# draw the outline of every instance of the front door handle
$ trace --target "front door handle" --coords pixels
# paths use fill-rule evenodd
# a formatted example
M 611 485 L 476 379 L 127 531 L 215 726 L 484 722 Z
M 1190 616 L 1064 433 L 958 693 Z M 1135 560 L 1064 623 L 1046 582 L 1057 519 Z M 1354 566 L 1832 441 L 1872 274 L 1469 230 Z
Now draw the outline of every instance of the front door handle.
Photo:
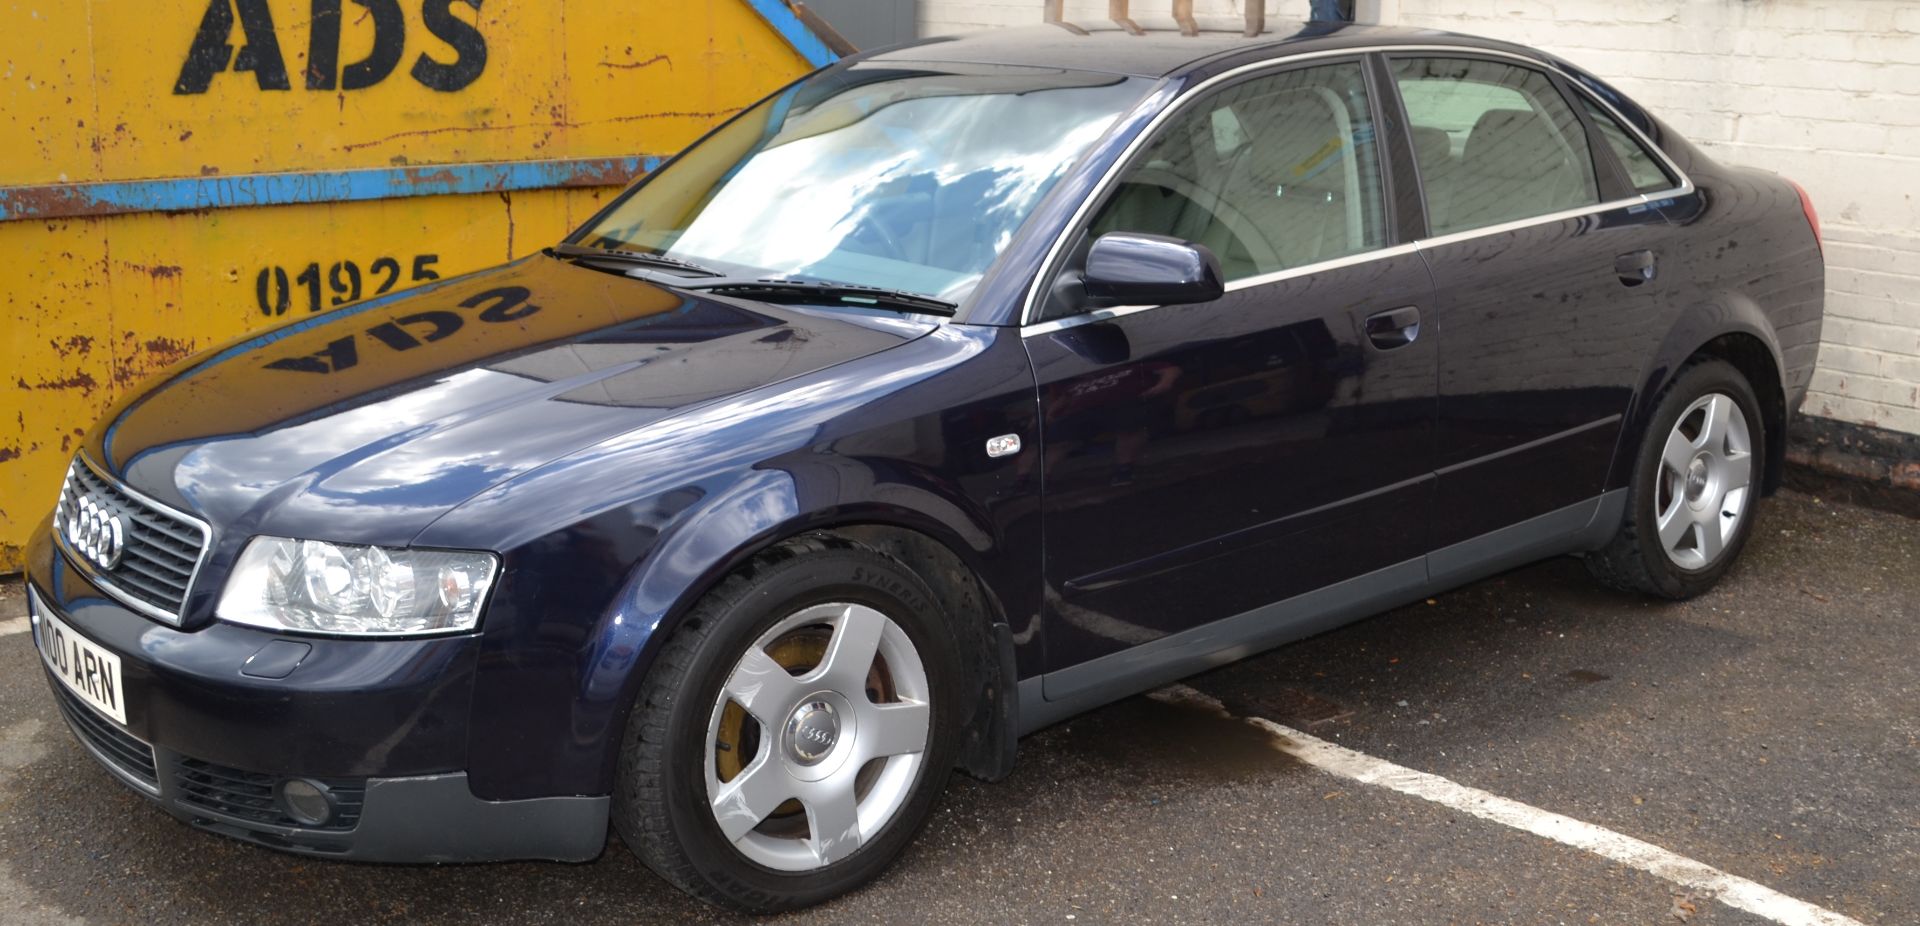
M 1420 314 L 1417 307 L 1409 306 L 1373 314 L 1367 317 L 1365 327 L 1368 338 L 1375 347 L 1381 350 L 1391 350 L 1409 345 L 1418 337 L 1420 330 Z
M 1615 262 L 1615 269 L 1622 284 L 1629 287 L 1639 286 L 1654 279 L 1657 273 L 1657 259 L 1651 250 L 1638 250 L 1619 255 Z

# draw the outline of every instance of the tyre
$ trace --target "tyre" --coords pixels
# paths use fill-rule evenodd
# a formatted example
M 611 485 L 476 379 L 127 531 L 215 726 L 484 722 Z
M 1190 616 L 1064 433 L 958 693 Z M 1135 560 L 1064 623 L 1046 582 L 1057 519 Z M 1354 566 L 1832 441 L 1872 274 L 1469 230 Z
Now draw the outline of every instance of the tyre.
M 866 546 L 830 536 L 805 536 L 759 556 L 704 597 L 675 631 L 642 684 L 620 758 L 612 821 L 623 839 L 647 866 L 677 887 L 704 900 L 757 913 L 810 905 L 854 889 L 877 876 L 911 841 L 947 782 L 958 744 L 960 647 L 932 591 L 906 566 Z
M 1585 557 L 1591 573 L 1605 585 L 1675 599 L 1691 598 L 1709 590 L 1731 566 L 1753 530 L 1766 456 L 1764 422 L 1755 393 L 1746 378 L 1733 366 L 1721 360 L 1698 360 L 1687 365 L 1661 395 L 1634 464 L 1627 514 L 1619 531 L 1606 547 Z

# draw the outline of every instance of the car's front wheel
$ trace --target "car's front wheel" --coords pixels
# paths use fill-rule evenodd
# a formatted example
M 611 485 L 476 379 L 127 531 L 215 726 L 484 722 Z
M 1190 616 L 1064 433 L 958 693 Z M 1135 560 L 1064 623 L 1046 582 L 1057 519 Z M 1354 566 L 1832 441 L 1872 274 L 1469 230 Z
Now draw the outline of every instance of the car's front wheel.
M 1607 547 L 1585 557 L 1590 571 L 1605 585 L 1677 599 L 1691 598 L 1711 588 L 1730 567 L 1752 532 L 1762 482 L 1766 435 L 1760 407 L 1751 385 L 1735 367 L 1721 360 L 1702 360 L 1687 365 L 1661 396 L 1635 464 L 1626 519 Z
M 851 890 L 879 874 L 912 839 L 947 780 L 954 758 L 958 647 L 934 596 L 914 572 L 875 550 L 836 537 L 810 536 L 782 544 L 755 560 L 704 597 L 673 634 L 642 686 L 621 756 L 613 820 L 623 839 L 650 868 L 683 890 L 709 901 L 761 912 L 805 906 Z

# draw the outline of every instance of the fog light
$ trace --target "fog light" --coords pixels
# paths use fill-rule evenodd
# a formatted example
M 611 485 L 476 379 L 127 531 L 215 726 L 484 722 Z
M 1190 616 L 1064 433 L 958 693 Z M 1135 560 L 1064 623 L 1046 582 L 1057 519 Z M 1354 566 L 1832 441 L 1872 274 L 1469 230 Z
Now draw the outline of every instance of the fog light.
M 290 817 L 303 825 L 316 826 L 324 824 L 332 817 L 334 810 L 333 799 L 324 785 L 306 779 L 293 779 L 282 782 L 280 786 L 280 797 L 282 805 Z

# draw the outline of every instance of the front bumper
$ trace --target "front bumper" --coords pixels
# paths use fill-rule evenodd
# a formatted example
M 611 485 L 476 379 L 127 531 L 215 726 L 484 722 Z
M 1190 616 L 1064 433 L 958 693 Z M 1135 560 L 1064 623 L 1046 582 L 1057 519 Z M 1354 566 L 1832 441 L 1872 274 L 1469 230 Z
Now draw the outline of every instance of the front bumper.
M 610 798 L 588 794 L 489 802 L 472 794 L 463 767 L 477 638 L 379 641 L 301 638 L 313 652 L 282 679 L 243 676 L 241 665 L 280 635 L 219 622 L 186 632 L 129 612 L 91 586 L 49 544 L 39 543 L 29 556 L 28 596 L 38 650 L 42 614 L 51 614 L 121 660 L 127 722 L 124 727 L 85 704 L 49 673 L 46 678 L 62 716 L 86 750 L 121 782 L 192 826 L 265 846 L 308 855 L 378 862 L 465 862 L 515 859 L 590 860 L 604 849 Z M 312 780 L 328 792 L 336 810 L 325 824 L 304 826 L 287 813 L 276 795 L 280 782 L 295 778 Z
M 47 680 L 69 726 L 88 753 L 119 780 L 190 826 L 297 854 L 372 862 L 435 863 L 538 859 L 585 862 L 597 856 L 604 847 L 608 797 L 559 797 L 495 802 L 473 797 L 463 772 L 403 778 L 337 779 L 323 781 L 338 810 L 331 824 L 305 827 L 292 820 L 275 803 L 276 776 L 224 767 L 143 743 L 80 702 L 49 675 Z

